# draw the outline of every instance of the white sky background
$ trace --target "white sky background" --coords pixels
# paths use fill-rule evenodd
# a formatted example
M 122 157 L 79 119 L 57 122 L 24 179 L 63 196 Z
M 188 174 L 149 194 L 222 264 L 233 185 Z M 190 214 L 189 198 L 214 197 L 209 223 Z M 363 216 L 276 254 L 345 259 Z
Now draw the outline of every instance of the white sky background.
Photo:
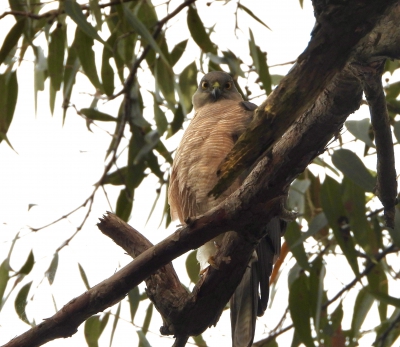
M 101 190 L 96 194 L 94 206 L 85 226 L 66 248 L 60 252 L 59 265 L 55 281 L 51 287 L 43 276 L 52 259 L 54 250 L 66 239 L 73 234 L 85 215 L 87 209 L 82 209 L 59 223 L 34 233 L 27 226 L 40 227 L 51 222 L 82 204 L 91 193 L 103 170 L 105 154 L 109 144 L 110 138 L 106 131 L 113 133 L 113 126 L 100 122 L 88 132 L 85 121 L 70 107 L 64 126 L 62 123 L 61 94 L 57 97 L 54 117 L 50 114 L 48 103 L 48 90 L 39 93 L 37 114 L 34 113 L 33 70 L 33 53 L 28 51 L 22 64 L 18 69 L 19 95 L 16 112 L 8 136 L 16 152 L 3 142 L 0 147 L 0 262 L 6 257 L 14 237 L 18 231 L 21 237 L 16 243 L 10 265 L 15 269 L 20 269 L 33 247 L 36 264 L 31 273 L 10 296 L 0 315 L 0 345 L 30 328 L 17 318 L 14 308 L 15 297 L 22 285 L 33 280 L 27 311 L 28 318 L 37 322 L 54 314 L 55 310 L 51 298 L 53 294 L 58 310 L 70 300 L 84 292 L 85 288 L 79 273 L 77 263 L 81 264 L 85 270 L 91 286 L 97 284 L 131 261 L 130 257 L 96 228 L 97 220 L 106 210 L 114 210 L 120 187 L 106 186 L 111 207 Z M 206 27 L 216 24 L 213 40 L 218 41 L 222 50 L 230 49 L 247 64 L 251 63 L 250 57 L 242 53 L 247 50 L 248 28 L 250 24 L 258 45 L 268 53 L 268 64 L 273 65 L 295 60 L 307 45 L 314 20 L 310 1 L 305 1 L 303 10 L 297 0 L 282 0 L 278 1 L 249 1 L 244 3 L 273 30 L 268 31 L 244 13 L 240 13 L 238 22 L 240 29 L 234 42 L 234 18 L 231 13 L 236 9 L 236 1 L 223 6 L 223 1 L 213 3 L 208 7 L 204 1 L 198 1 L 197 6 Z M 166 232 L 162 227 L 158 229 L 164 197 L 160 198 L 156 211 L 147 226 L 146 221 L 155 198 L 158 180 L 151 174 L 136 192 L 135 201 L 130 223 L 153 242 L 157 243 L 175 230 L 173 224 Z M 274 328 L 287 305 L 287 269 L 282 275 L 272 307 L 258 323 L 255 341 L 265 335 L 267 331 Z M 129 308 L 126 303 L 122 308 L 120 320 L 114 338 L 114 346 L 137 346 L 137 335 L 130 322 Z M 203 335 L 209 346 L 230 346 L 229 313 L 225 312 L 216 328 L 209 329 Z M 336 258 L 337 269 L 329 286 L 328 296 L 332 296 L 354 277 L 345 259 Z M 90 106 L 94 91 L 82 74 L 78 74 L 77 83 L 74 87 L 72 98 L 78 109 Z M 182 30 L 186 30 L 186 10 L 169 22 L 168 41 L 170 49 L 183 39 Z M 147 338 L 153 346 L 172 346 L 172 338 L 159 337 L 158 329 L 162 324 L 159 314 L 154 310 L 152 322 Z M 86 346 L 82 325 L 73 337 L 50 342 L 45 346 Z M 196 58 L 197 47 L 193 42 L 189 42 L 187 49 L 175 72 L 179 73 L 183 68 Z M 107 103 L 99 102 L 99 110 L 115 116 L 121 99 Z M 184 267 L 185 255 L 175 263 L 180 280 L 186 285 L 190 283 Z M 1 20 L 0 44 L 14 20 L 9 16 Z M 138 326 L 142 325 L 144 312 L 148 305 L 148 301 L 140 306 L 134 322 Z M 165 142 L 169 149 L 174 150 L 182 135 L 182 131 Z M 108 346 L 111 326 L 110 321 L 100 340 L 100 346 Z M 150 90 L 154 87 L 151 79 L 145 84 L 146 71 L 140 71 L 139 80 L 142 86 Z M 290 66 L 271 68 L 271 74 L 286 74 Z M 0 13 L 8 10 L 8 1 L 0 0 Z M 369 117 L 365 108 L 355 119 Z M 347 329 L 350 324 L 349 313 L 344 320 Z M 152 107 L 144 112 L 152 119 Z M 349 295 L 347 299 L 351 308 L 354 297 Z M 175 8 L 181 1 L 172 1 L 171 9 Z M 157 9 L 163 15 L 166 6 L 161 6 Z M 377 323 L 372 320 L 368 327 L 372 328 Z M 28 204 L 38 205 L 28 211 Z M 145 103 L 153 97 L 148 93 Z M 96 43 L 95 49 L 101 49 L 101 45 Z M 122 154 L 121 166 L 126 160 Z M 370 345 L 370 340 L 364 345 Z

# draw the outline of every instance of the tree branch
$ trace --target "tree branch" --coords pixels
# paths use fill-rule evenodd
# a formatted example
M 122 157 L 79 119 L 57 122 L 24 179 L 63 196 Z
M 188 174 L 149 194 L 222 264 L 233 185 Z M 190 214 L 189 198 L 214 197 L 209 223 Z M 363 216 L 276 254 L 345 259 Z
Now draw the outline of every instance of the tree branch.
M 347 2 L 342 5 L 335 3 L 331 5 L 324 5 L 324 10 L 317 18 L 317 24 L 314 30 L 309 44 L 305 51 L 300 55 L 292 69 L 282 80 L 277 88 L 273 91 L 265 102 L 256 110 L 254 119 L 220 166 L 219 171 L 220 180 L 209 194 L 217 196 L 227 189 L 236 177 L 247 168 L 251 167 L 260 155 L 271 148 L 276 142 L 299 116 L 312 106 L 313 102 L 326 87 L 335 75 L 342 70 L 350 57 L 353 49 L 374 27 L 383 14 L 399 0 L 372 1 L 364 0 L 355 2 Z
M 360 80 L 368 102 L 375 139 L 377 155 L 377 180 L 376 193 L 384 207 L 384 213 L 386 226 L 394 229 L 395 209 L 397 190 L 394 151 L 391 128 L 390 127 L 390 119 L 386 105 L 386 101 L 382 83 L 382 75 L 386 59 L 374 62 L 367 65 L 361 64 L 351 64 L 356 75 Z

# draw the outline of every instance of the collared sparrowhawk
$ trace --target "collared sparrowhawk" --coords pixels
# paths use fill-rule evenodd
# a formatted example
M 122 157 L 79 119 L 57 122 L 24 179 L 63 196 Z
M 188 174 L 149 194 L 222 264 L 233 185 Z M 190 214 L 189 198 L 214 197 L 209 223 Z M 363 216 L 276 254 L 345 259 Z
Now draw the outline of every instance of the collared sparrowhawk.
M 201 80 L 198 88 L 193 97 L 194 117 L 184 134 L 176 153 L 171 172 L 168 196 L 172 219 L 179 219 L 183 225 L 187 220 L 205 213 L 225 199 L 241 185 L 244 177 L 239 178 L 223 193 L 217 198 L 207 195 L 218 181 L 217 172 L 218 166 L 230 151 L 238 138 L 244 131 L 251 120 L 257 106 L 249 102 L 245 102 L 235 86 L 232 77 L 225 72 L 213 71 L 205 75 Z M 254 337 L 256 317 L 263 315 L 268 303 L 269 291 L 269 277 L 272 271 L 273 264 L 280 251 L 280 241 L 282 226 L 278 218 L 274 218 L 267 226 L 268 230 L 267 234 L 258 244 L 240 283 L 236 289 L 230 301 L 231 314 L 232 342 L 232 347 L 244 347 L 251 346 Z M 205 271 L 212 261 L 223 238 L 223 234 L 199 247 L 197 254 L 197 258 L 200 264 L 201 271 Z

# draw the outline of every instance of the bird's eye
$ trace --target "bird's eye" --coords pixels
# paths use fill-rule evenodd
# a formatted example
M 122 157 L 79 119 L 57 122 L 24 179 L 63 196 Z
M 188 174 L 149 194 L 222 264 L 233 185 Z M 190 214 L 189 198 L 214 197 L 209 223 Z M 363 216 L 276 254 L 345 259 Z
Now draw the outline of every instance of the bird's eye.
M 232 83 L 231 82 L 227 82 L 225 85 L 225 89 L 229 89 L 227 90 L 231 89 L 232 85 Z
M 205 81 L 204 80 L 201 84 L 202 89 L 207 89 L 209 87 L 209 83 Z

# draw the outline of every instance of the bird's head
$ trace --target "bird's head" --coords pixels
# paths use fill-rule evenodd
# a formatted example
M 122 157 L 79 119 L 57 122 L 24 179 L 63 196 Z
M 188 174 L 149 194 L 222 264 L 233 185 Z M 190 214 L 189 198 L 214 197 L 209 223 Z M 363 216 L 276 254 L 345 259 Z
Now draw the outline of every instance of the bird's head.
M 212 71 L 203 76 L 200 82 L 197 90 L 193 96 L 192 100 L 193 104 L 195 110 L 207 104 L 215 102 L 222 99 L 242 101 L 242 97 L 235 87 L 232 77 L 228 73 L 220 71 Z

